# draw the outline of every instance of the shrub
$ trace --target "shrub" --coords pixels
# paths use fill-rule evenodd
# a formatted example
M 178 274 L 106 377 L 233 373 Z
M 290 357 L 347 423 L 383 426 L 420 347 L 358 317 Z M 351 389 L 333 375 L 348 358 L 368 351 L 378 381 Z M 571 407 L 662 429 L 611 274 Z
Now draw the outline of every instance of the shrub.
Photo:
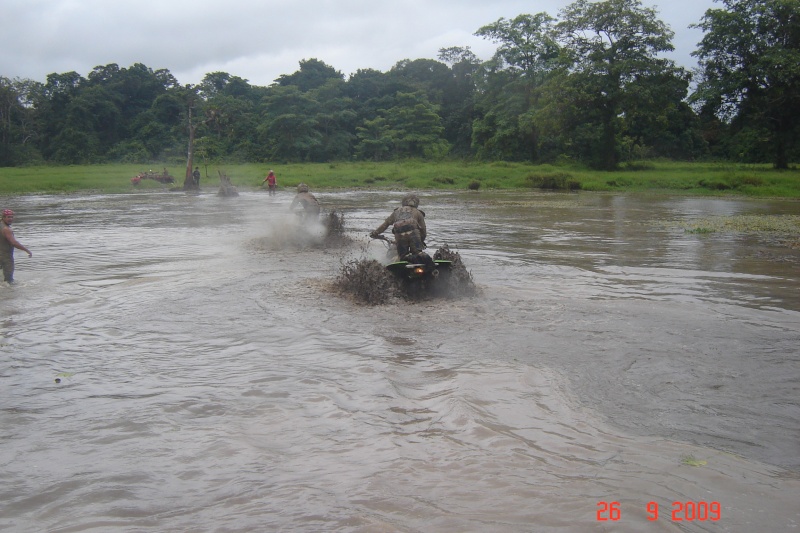
M 702 188 L 713 190 L 728 190 L 732 188 L 728 183 L 718 180 L 707 180 L 703 179 L 698 182 L 698 186 Z
M 622 169 L 628 171 L 642 171 L 653 170 L 656 168 L 652 163 L 644 161 L 629 161 L 623 164 Z
M 737 188 L 741 186 L 749 186 L 758 187 L 763 185 L 763 179 L 757 176 L 745 176 L 737 179 Z
M 531 174 L 525 180 L 533 187 L 545 190 L 568 190 L 572 191 L 581 189 L 581 184 L 568 173 L 554 173 L 550 174 Z
M 606 184 L 611 187 L 626 187 L 630 186 L 632 182 L 630 180 L 624 179 L 615 179 L 613 180 L 608 180 L 607 179 Z

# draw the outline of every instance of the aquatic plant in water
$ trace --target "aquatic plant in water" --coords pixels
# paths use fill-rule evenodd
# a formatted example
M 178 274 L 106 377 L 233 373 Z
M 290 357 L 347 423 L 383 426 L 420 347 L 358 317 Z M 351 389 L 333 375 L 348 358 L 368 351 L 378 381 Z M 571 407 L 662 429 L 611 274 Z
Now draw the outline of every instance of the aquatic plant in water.
M 667 227 L 678 227 L 689 233 L 741 233 L 745 234 L 758 233 L 766 233 L 783 234 L 787 236 L 800 236 L 800 216 L 796 215 L 735 215 L 733 216 L 714 216 L 682 221 L 659 222 L 658 224 Z

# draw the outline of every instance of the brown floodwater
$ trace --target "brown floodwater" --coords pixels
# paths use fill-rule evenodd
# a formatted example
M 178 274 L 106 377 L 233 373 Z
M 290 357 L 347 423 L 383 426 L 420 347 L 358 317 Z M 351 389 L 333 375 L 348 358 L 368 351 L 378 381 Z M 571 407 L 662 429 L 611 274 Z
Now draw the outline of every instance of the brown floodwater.
M 445 244 L 459 253 L 481 293 L 473 298 L 362 306 L 330 289 L 345 260 L 384 256 L 384 245 L 366 237 L 398 204 L 401 193 L 370 191 L 318 193 L 324 209 L 343 212 L 351 244 L 325 246 L 316 227 L 301 233 L 287 208 L 293 195 L 244 192 L 237 198 L 220 198 L 210 191 L 199 195 L 160 192 L 119 195 L 37 195 L 2 199 L 16 211 L 15 234 L 35 255 L 18 254 L 15 286 L 0 285 L 0 351 L 0 529 L 10 531 L 349 531 L 353 532 L 706 531 L 790 531 L 800 527 L 800 252 L 777 233 L 684 231 L 691 221 L 756 216 L 796 220 L 800 203 L 791 201 L 527 192 L 421 192 L 432 250 Z

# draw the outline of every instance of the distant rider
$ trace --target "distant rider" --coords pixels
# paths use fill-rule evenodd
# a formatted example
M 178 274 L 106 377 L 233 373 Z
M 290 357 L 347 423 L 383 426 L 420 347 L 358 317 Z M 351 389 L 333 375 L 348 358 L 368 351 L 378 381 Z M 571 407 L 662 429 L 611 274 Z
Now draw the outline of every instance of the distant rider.
M 406 259 L 409 255 L 413 256 L 421 254 L 427 255 L 422 251 L 426 248 L 425 241 L 427 235 L 425 219 L 425 213 L 419 209 L 419 198 L 414 194 L 408 194 L 402 200 L 402 205 L 394 210 L 379 227 L 369 235 L 373 238 L 378 238 L 391 224 L 398 256 L 401 259 Z
M 300 183 L 297 187 L 297 193 L 290 206 L 290 210 L 293 210 L 298 203 L 303 207 L 303 220 L 306 222 L 318 220 L 320 212 L 320 204 L 314 195 L 310 193 L 308 185 L 304 183 Z

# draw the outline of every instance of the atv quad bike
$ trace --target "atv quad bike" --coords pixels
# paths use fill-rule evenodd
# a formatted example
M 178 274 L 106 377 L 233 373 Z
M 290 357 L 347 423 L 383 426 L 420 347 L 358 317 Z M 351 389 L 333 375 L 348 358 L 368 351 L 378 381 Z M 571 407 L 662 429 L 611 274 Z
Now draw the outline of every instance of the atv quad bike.
M 391 261 L 386 265 L 386 269 L 396 277 L 405 291 L 409 296 L 416 297 L 429 293 L 436 293 L 441 289 L 445 289 L 449 278 L 452 261 L 432 258 L 424 251 L 398 258 L 395 249 L 395 241 L 384 236 L 380 235 L 375 238 L 384 242 L 387 246 L 387 256 Z

